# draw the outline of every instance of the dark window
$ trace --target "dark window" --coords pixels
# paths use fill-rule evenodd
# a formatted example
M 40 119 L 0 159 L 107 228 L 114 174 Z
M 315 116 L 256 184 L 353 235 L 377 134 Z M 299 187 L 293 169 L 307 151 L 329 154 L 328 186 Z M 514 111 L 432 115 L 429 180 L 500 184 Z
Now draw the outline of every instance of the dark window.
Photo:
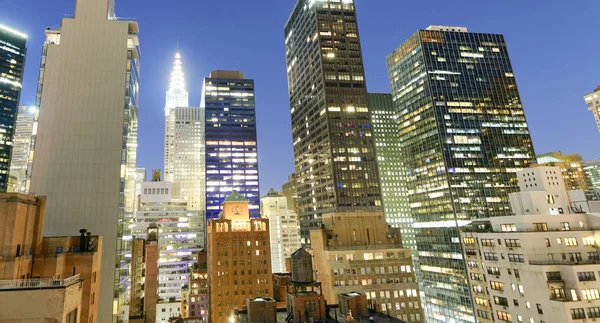
M 572 319 L 585 319 L 586 317 L 585 313 L 583 308 L 578 308 L 574 309 L 571 309 L 571 315 Z
M 578 272 L 577 274 L 579 282 L 580 281 L 594 281 L 596 280 L 594 272 Z

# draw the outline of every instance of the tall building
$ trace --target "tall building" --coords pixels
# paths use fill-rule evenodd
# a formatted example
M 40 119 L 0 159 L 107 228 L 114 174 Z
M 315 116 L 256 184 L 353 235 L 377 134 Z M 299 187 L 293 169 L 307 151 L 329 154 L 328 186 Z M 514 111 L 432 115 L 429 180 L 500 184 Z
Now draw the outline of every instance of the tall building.
M 600 86 L 598 86 L 594 91 L 593 93 L 584 96 L 587 108 L 593 113 L 597 126 L 600 132 Z
M 503 35 L 468 32 L 464 27 L 431 26 L 425 30 L 419 30 L 387 57 L 387 63 L 392 95 L 398 119 L 401 151 L 418 254 L 416 269 L 426 304 L 427 322 L 474 322 L 474 316 L 467 277 L 466 265 L 461 251 L 459 227 L 476 218 L 510 215 L 508 194 L 517 191 L 516 171 L 531 165 L 536 160 L 528 127 L 507 48 Z
M 115 319 L 120 313 L 118 299 L 126 290 L 129 264 L 123 256 L 129 246 L 123 238 L 125 213 L 133 209 L 134 190 L 130 188 L 135 172 L 139 75 L 139 29 L 136 20 L 116 18 L 114 11 L 114 0 L 83 1 L 77 0 L 74 15 L 64 17 L 58 29 L 47 29 L 38 84 L 39 122 L 30 192 L 48 197 L 44 233 L 50 236 L 62 236 L 83 228 L 91 228 L 104 238 L 99 301 L 98 323 L 111 322 L 111 312 Z
M 596 160 L 587 161 L 582 163 L 583 170 L 585 175 L 588 186 L 589 189 L 596 190 L 600 189 L 600 159 L 594 159 Z
M 213 71 L 208 78 L 204 78 L 201 106 L 205 111 L 206 191 L 206 213 L 207 219 L 218 218 L 222 208 L 222 204 L 226 196 L 230 195 L 232 191 L 236 191 L 250 201 L 250 217 L 255 218 L 260 217 L 260 204 L 258 162 L 256 120 L 254 89 L 254 80 L 245 78 L 243 73 L 238 71 Z
M 0 124 L 1 133 L 0 154 L 0 192 L 6 192 L 8 183 L 9 171 L 11 164 L 11 151 L 13 146 L 15 131 L 15 123 L 17 118 L 18 108 L 22 86 L 26 52 L 26 43 L 27 35 L 6 26 L 0 24 L 0 105 L 1 109 L 0 116 L 2 120 Z
M 273 292 L 270 249 L 269 219 L 252 219 L 250 213 L 250 202 L 234 190 L 223 202 L 223 211 L 219 219 L 209 219 L 208 230 L 208 268 L 210 303 L 210 314 L 211 322 L 229 322 L 234 309 L 242 309 L 247 299 L 272 297 Z
M 512 205 L 533 205 L 537 207 L 532 214 L 529 209 L 515 208 L 516 215 L 473 220 L 461 233 L 465 259 L 468 265 L 469 279 L 476 311 L 477 322 L 579 322 L 583 320 L 600 318 L 600 285 L 596 278 L 600 269 L 600 254 L 598 250 L 598 233 L 596 229 L 600 219 L 597 215 L 581 213 L 574 214 L 567 212 L 558 216 L 551 211 L 561 204 L 553 197 L 567 195 L 563 185 L 554 184 L 544 176 L 541 180 L 537 174 L 532 174 L 528 168 L 518 173 L 520 185 L 534 183 L 539 185 L 533 187 L 539 195 L 531 195 L 532 191 L 510 194 Z M 547 167 L 542 174 L 556 174 L 560 179 L 560 170 L 556 167 Z
M 270 237 L 271 247 L 271 261 L 273 273 L 282 273 L 287 272 L 285 264 L 286 260 L 297 250 L 301 247 L 298 217 L 296 213 L 288 208 L 286 196 L 271 189 L 266 196 L 261 198 L 261 217 L 269 220 Z
M 35 144 L 36 139 L 39 113 L 39 109 L 35 107 L 19 106 L 19 109 L 16 121 L 10 167 L 10 175 L 16 178 L 17 185 L 14 189 L 14 192 L 24 193 L 28 193 L 30 184 Z
M 414 232 L 412 225 L 413 221 L 408 204 L 407 189 L 405 184 L 406 176 L 403 166 L 400 147 L 400 137 L 395 109 L 391 94 L 383 93 L 368 93 L 369 104 L 373 126 L 373 133 L 376 147 L 377 161 L 380 176 L 384 213 L 386 218 L 386 222 L 392 226 L 401 229 L 401 238 L 404 246 L 408 247 L 412 250 L 416 250 L 416 244 Z
M 101 279 L 100 274 L 103 239 L 83 229 L 79 229 L 80 236 L 42 237 L 42 229 L 45 219 L 46 198 L 14 193 L 2 193 L 0 197 L 0 235 L 4 238 L 0 242 L 0 312 L 3 320 L 14 322 L 29 322 L 38 321 L 91 323 L 98 322 L 99 309 L 98 296 Z
M 579 154 L 570 154 L 564 155 L 560 152 L 552 152 L 536 156 L 537 161 L 537 165 L 546 166 L 555 166 L 559 167 L 565 184 L 565 188 L 567 191 L 574 190 L 588 190 L 589 186 L 587 181 L 583 167 L 583 157 Z
M 175 109 L 179 107 L 189 107 L 189 100 L 183 71 L 181 55 L 178 49 L 173 63 L 173 69 L 171 73 L 169 85 L 166 95 L 165 112 L 165 129 L 164 152 L 164 175 L 165 181 L 174 182 L 174 172 L 176 168 L 174 162 L 172 151 L 175 140 L 175 127 L 176 123 L 175 118 Z
M 180 192 L 180 198 L 186 200 L 190 210 L 198 210 L 204 212 L 205 208 L 205 152 L 204 113 L 203 109 L 196 107 L 177 107 L 172 110 L 174 121 L 174 126 L 171 135 L 173 139 L 170 145 L 170 156 L 174 168 L 169 172 Z
M 288 210 L 294 211 L 298 215 L 298 199 L 296 183 L 296 177 L 294 173 L 288 176 L 288 181 L 282 185 L 282 192 L 286 198 Z
M 189 210 L 185 200 L 173 198 L 173 183 L 161 181 L 155 178 L 156 180 L 143 182 L 139 209 L 131 226 L 132 235 L 137 238 L 147 239 L 148 229 L 151 224 L 157 224 L 159 235 L 158 239 L 159 253 L 158 294 L 160 303 L 173 303 L 181 299 L 180 289 L 188 282 L 190 275 L 190 268 L 197 260 L 197 253 L 204 248 L 204 220 L 201 216 L 201 212 Z
M 285 42 L 292 131 L 301 231 L 304 244 L 309 244 L 310 230 L 320 228 L 322 214 L 331 212 L 382 211 L 382 203 L 368 100 L 356 14 L 353 0 L 347 0 L 339 2 L 306 0 L 298 0 L 285 26 Z
M 322 283 L 323 296 L 330 303 L 339 305 L 341 294 L 358 293 L 366 296 L 369 307 L 376 312 L 386 313 L 405 322 L 425 322 L 410 250 L 402 247 L 399 229 L 389 227 L 381 212 L 356 212 L 354 213 L 331 213 L 323 216 L 323 229 L 311 231 L 311 246 L 316 269 L 316 280 Z

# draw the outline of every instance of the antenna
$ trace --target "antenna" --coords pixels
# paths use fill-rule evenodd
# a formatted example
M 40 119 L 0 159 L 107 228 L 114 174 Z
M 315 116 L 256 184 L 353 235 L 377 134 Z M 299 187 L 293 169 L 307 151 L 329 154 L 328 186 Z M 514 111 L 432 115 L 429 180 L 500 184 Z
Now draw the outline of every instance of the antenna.
M 177 37 L 176 48 L 178 52 L 179 50 L 179 37 Z

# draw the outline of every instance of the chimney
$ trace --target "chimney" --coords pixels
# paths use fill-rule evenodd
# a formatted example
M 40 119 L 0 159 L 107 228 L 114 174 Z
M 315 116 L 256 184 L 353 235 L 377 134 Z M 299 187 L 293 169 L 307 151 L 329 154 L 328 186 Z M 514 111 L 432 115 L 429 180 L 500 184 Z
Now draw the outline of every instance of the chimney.
M 85 236 L 87 231 L 86 229 L 80 229 L 79 232 L 80 232 L 79 251 L 81 252 L 85 252 L 87 248 L 87 240 Z

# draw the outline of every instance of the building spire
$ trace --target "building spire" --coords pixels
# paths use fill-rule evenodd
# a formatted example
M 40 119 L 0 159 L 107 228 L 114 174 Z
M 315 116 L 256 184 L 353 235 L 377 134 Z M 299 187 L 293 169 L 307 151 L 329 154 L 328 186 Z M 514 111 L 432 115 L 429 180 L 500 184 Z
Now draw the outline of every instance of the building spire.
M 177 48 L 174 59 L 172 71 L 170 76 L 170 80 L 168 89 L 167 94 L 166 109 L 167 114 L 170 112 L 167 110 L 177 107 L 186 107 L 189 105 L 188 98 L 188 94 L 185 81 L 182 63 L 182 58 L 179 49 L 179 41 L 177 41 Z

